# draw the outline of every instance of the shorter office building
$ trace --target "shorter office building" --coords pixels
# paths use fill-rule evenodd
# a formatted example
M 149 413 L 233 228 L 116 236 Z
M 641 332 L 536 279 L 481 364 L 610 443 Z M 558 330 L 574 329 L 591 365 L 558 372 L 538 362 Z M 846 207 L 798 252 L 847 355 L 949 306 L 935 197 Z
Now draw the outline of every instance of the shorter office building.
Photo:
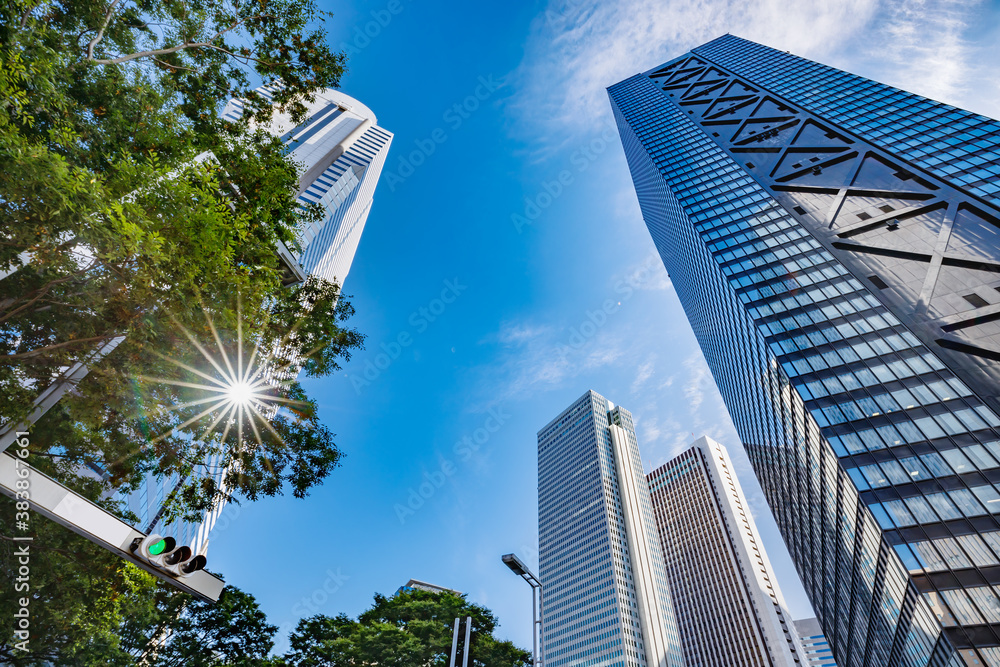
M 723 445 L 703 436 L 685 451 L 647 476 L 652 498 L 653 510 L 687 667 L 768 667 L 806 665 L 804 654 L 731 461 Z
M 406 584 L 398 588 L 394 594 L 394 597 L 402 594 L 411 592 L 415 590 L 419 590 L 437 594 L 445 592 L 458 596 L 464 595 L 459 591 L 442 587 L 415 579 L 410 579 Z
M 794 626 L 797 633 L 806 659 L 805 664 L 809 667 L 836 667 L 836 662 L 833 657 L 832 651 L 819 623 L 815 618 L 794 621 Z

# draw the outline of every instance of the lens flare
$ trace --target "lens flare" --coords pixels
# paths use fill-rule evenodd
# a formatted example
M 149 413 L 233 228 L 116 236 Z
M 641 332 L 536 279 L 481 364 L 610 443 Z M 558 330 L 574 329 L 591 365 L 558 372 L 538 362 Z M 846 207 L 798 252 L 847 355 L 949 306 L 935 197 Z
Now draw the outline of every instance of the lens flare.
M 246 405 L 252 400 L 256 398 L 254 391 L 252 386 L 242 381 L 239 381 L 228 388 L 227 393 L 227 397 L 233 404 Z
M 284 440 L 269 423 L 282 407 L 294 408 L 307 403 L 281 396 L 282 390 L 294 379 L 295 373 L 281 370 L 282 364 L 276 361 L 276 353 L 294 333 L 294 329 L 266 355 L 256 344 L 248 357 L 245 353 L 241 314 L 237 319 L 236 354 L 229 353 L 208 311 L 202 308 L 218 352 L 210 351 L 186 328 L 175 320 L 175 324 L 209 365 L 199 368 L 156 352 L 152 353 L 194 376 L 191 380 L 199 378 L 204 381 L 185 381 L 169 378 L 142 376 L 142 381 L 166 384 L 181 388 L 198 390 L 202 397 L 166 408 L 169 412 L 204 406 L 202 410 L 151 441 L 151 445 L 206 419 L 212 420 L 195 439 L 203 442 L 221 430 L 221 440 L 225 441 L 232 430 L 239 444 L 243 443 L 246 436 L 251 432 L 257 444 L 262 444 L 261 430 L 265 430 L 280 442 Z

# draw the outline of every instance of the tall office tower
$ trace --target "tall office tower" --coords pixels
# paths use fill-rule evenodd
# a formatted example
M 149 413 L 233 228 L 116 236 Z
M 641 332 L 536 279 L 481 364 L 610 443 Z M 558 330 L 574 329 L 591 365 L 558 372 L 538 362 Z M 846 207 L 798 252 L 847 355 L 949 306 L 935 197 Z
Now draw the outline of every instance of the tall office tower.
M 652 498 L 653 509 L 687 667 L 782 667 L 807 664 L 790 616 L 727 451 L 722 445 L 704 436 L 685 451 L 647 476 Z
M 315 275 L 344 284 L 371 208 L 375 188 L 385 161 L 393 135 L 379 126 L 373 112 L 360 102 L 334 89 L 326 89 L 316 94 L 314 102 L 305 103 L 308 109 L 305 120 L 295 125 L 287 114 L 276 112 L 267 130 L 285 143 L 289 154 L 302 168 L 299 184 L 299 201 L 305 204 L 320 204 L 327 214 L 321 221 L 302 227 L 299 236 L 301 253 L 285 249 L 283 255 L 289 281 L 302 280 L 308 275 Z M 233 99 L 222 113 L 223 118 L 236 121 L 243 113 L 243 102 Z M 262 86 L 256 91 L 270 100 L 275 88 Z
M 837 667 L 827 640 L 817 619 L 812 618 L 794 621 L 794 626 L 806 658 L 805 664 L 809 667 Z
M 1000 428 L 998 416 L 1000 265 L 1000 124 L 996 121 L 729 35 L 611 87 L 609 93 L 645 222 L 667 268 L 840 667 L 1000 663 L 1000 525 L 993 514 L 1000 510 Z
M 544 664 L 548 667 L 568 666 L 671 667 L 684 665 L 661 552 L 655 530 L 648 486 L 642 468 L 631 414 L 590 390 L 538 432 L 539 554 L 540 579 L 543 587 L 542 626 Z
M 350 268 L 372 205 L 373 196 L 393 135 L 379 126 L 373 112 L 364 104 L 336 90 L 326 89 L 316 94 L 314 101 L 305 103 L 308 109 L 305 120 L 294 126 L 288 115 L 276 112 L 267 130 L 286 144 L 288 153 L 301 167 L 297 199 L 304 205 L 319 204 L 326 213 L 321 220 L 301 227 L 298 234 L 299 250 L 282 247 L 276 249 L 285 272 L 285 283 L 301 282 L 310 274 L 343 284 Z M 210 533 L 224 508 L 220 505 L 208 511 L 201 522 L 174 521 L 168 528 L 161 526 L 159 520 L 170 492 L 182 481 L 177 479 L 158 480 L 151 474 L 145 483 L 128 498 L 129 508 L 140 517 L 139 529 L 145 532 L 158 531 L 171 534 L 182 544 L 191 545 L 195 553 L 205 553 Z M 196 474 L 213 477 L 220 483 L 225 470 L 217 461 L 208 461 Z M 243 112 L 243 102 L 233 99 L 222 112 L 223 119 L 238 120 Z M 262 86 L 256 91 L 270 100 L 275 88 Z

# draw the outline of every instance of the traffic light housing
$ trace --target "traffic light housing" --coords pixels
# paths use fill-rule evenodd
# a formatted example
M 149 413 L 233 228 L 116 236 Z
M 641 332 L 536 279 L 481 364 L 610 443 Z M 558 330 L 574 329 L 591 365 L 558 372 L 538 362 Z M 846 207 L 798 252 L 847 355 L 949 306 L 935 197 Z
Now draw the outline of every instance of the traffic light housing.
M 205 555 L 194 555 L 189 546 L 177 546 L 176 541 L 173 537 L 164 537 L 158 534 L 151 534 L 143 538 L 136 538 L 130 546 L 131 551 L 138 557 L 142 558 L 155 567 L 177 577 L 186 577 L 203 568 L 207 562 Z
M 204 555 L 194 555 L 189 547 L 183 546 L 176 549 L 164 558 L 164 562 L 167 570 L 176 576 L 183 577 L 189 576 L 198 570 L 203 569 L 207 561 Z
M 144 559 L 154 566 L 161 567 L 165 556 L 176 549 L 176 540 L 172 537 L 164 537 L 155 533 L 149 535 L 142 539 L 138 538 L 132 543 L 132 551 L 139 557 Z

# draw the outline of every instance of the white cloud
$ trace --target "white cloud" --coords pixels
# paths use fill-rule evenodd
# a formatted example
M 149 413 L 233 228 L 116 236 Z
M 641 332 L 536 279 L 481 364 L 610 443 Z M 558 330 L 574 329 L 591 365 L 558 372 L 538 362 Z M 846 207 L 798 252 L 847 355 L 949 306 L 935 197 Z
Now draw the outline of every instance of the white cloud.
M 988 78 L 999 51 L 988 34 L 978 39 L 988 47 L 974 45 L 969 31 L 996 14 L 987 10 L 984 0 L 829 0 L 825 2 L 798 2 L 791 0 L 704 0 L 700 2 L 664 2 L 660 0 L 552 0 L 547 9 L 535 19 L 525 46 L 525 57 L 512 77 L 521 93 L 513 98 L 517 129 L 532 139 L 545 138 L 537 144 L 539 154 L 562 146 L 573 136 L 610 121 L 610 108 L 604 88 L 637 73 L 654 67 L 722 34 L 730 33 L 866 75 L 948 103 L 968 106 L 986 114 L 996 113 L 997 97 L 994 91 L 968 85 L 975 78 Z
M 624 353 L 620 339 L 597 327 L 592 335 L 585 337 L 580 334 L 581 323 L 589 321 L 585 319 L 565 329 L 529 324 L 505 327 L 495 337 L 509 349 L 500 353 L 498 362 L 480 368 L 489 396 L 487 404 L 505 403 L 512 399 L 525 399 L 537 394 L 560 386 L 566 381 L 585 373 L 617 363 Z
M 659 440 L 663 432 L 659 424 L 659 419 L 654 416 L 641 419 L 637 418 L 637 425 L 641 443 L 654 443 Z
M 832 51 L 867 23 L 875 13 L 877 0 L 831 0 L 822 3 L 779 0 L 711 0 L 704 2 L 664 2 L 660 0 L 621 0 L 613 3 L 594 0 L 556 0 L 536 19 L 526 45 L 526 56 L 514 77 L 522 91 L 515 105 L 526 127 L 552 138 L 562 130 L 571 134 L 582 128 L 589 128 L 611 114 L 604 88 L 629 76 L 669 60 L 706 41 L 728 32 L 810 57 L 820 57 Z
M 976 61 L 981 57 L 973 43 L 965 38 L 969 28 L 982 16 L 983 0 L 904 0 L 885 4 L 872 31 L 880 39 L 869 41 L 865 46 L 864 52 L 871 60 L 876 76 L 892 84 L 934 99 L 961 106 L 971 92 L 967 87 Z
M 688 402 L 688 408 L 692 415 L 697 415 L 704 400 L 707 383 L 712 381 L 710 371 L 703 357 L 699 354 L 688 357 L 683 364 L 688 373 L 683 390 L 684 395 Z
M 630 393 L 634 395 L 638 393 L 652 376 L 655 368 L 655 355 L 649 359 L 638 367 L 635 378 L 630 389 Z
M 500 343 L 507 345 L 518 345 L 549 334 L 552 330 L 550 326 L 540 325 L 532 325 L 520 322 L 516 323 L 508 323 L 503 324 L 496 338 Z

